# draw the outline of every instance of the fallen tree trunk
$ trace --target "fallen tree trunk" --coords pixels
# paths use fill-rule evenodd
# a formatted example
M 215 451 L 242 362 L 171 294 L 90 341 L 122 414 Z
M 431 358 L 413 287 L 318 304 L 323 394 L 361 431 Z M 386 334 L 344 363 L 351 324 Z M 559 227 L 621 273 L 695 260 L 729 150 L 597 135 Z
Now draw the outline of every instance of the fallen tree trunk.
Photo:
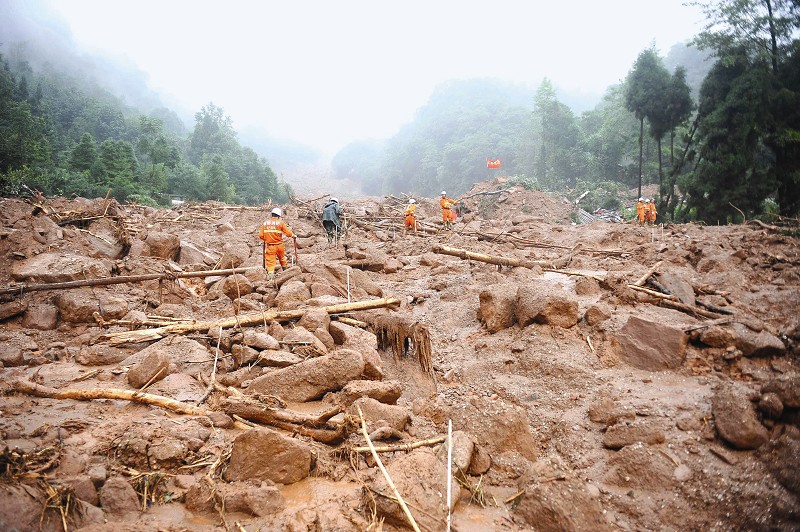
M 117 389 L 57 389 L 41 385 L 26 380 L 18 379 L 11 383 L 13 389 L 18 392 L 39 397 L 58 399 L 70 399 L 87 401 L 97 399 L 104 399 L 125 400 L 159 407 L 183 414 L 194 415 L 207 415 L 209 411 L 170 398 L 136 391 Z
M 281 409 L 271 408 L 266 405 L 228 398 L 224 398 L 218 405 L 228 415 L 237 415 L 247 420 L 269 424 L 274 424 L 274 422 L 289 423 L 316 428 L 324 426 L 330 419 L 341 412 L 340 408 L 336 407 L 316 415 L 308 414 Z
M 431 249 L 435 253 L 454 256 L 464 259 L 478 261 L 503 266 L 532 268 L 538 266 L 551 266 L 551 263 L 547 261 L 538 261 L 510 258 L 481 254 L 462 249 L 443 246 L 435 246 Z
M 128 343 L 134 343 L 157 340 L 171 334 L 184 334 L 192 332 L 205 331 L 216 327 L 223 328 L 254 326 L 270 321 L 289 321 L 301 318 L 308 309 L 296 309 L 298 310 L 278 311 L 273 310 L 257 313 L 242 314 L 229 318 L 212 321 L 189 321 L 148 329 L 108 333 L 100 336 L 97 341 L 106 341 L 113 346 Z M 329 314 L 335 314 L 347 312 L 399 306 L 399 300 L 393 297 L 333 305 L 321 308 Z
M 52 283 L 33 284 L 27 285 L 22 283 L 4 288 L 0 288 L 0 295 L 11 294 L 19 294 L 36 291 L 70 289 L 83 287 L 100 286 L 157 280 L 168 280 L 176 278 L 188 278 L 232 275 L 236 273 L 243 273 L 259 267 L 249 267 L 247 268 L 238 268 L 189 272 L 170 272 L 125 276 L 119 276 Z

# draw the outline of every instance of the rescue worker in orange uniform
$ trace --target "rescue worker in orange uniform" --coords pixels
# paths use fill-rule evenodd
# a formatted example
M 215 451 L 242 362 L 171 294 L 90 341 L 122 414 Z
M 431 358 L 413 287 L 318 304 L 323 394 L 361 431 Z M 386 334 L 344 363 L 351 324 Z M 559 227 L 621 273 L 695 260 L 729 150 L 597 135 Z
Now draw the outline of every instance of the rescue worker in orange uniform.
M 260 227 L 259 238 L 265 242 L 265 264 L 269 278 L 273 277 L 276 266 L 276 258 L 280 263 L 282 268 L 286 269 L 288 265 L 285 253 L 285 248 L 283 242 L 283 235 L 296 240 L 296 236 L 289 228 L 281 218 L 282 213 L 280 208 L 274 208 L 271 212 L 271 217 Z
M 657 212 L 654 200 L 652 199 L 648 199 L 647 209 L 648 208 L 647 214 L 647 218 L 649 225 L 654 225 L 656 221 L 657 216 Z
M 637 204 L 636 203 L 637 223 L 643 226 L 646 220 L 645 203 L 643 197 L 639 197 Z
M 440 200 L 440 204 L 442 211 L 442 217 L 445 230 L 446 229 L 452 229 L 452 222 L 455 218 L 454 213 L 452 207 L 457 204 L 457 201 L 449 198 L 446 195 L 446 191 L 442 191 Z
M 417 229 L 415 216 L 415 212 L 417 207 L 415 199 L 410 199 L 407 207 L 405 211 L 405 215 L 404 236 L 409 229 L 413 229 L 413 230 L 416 235 Z

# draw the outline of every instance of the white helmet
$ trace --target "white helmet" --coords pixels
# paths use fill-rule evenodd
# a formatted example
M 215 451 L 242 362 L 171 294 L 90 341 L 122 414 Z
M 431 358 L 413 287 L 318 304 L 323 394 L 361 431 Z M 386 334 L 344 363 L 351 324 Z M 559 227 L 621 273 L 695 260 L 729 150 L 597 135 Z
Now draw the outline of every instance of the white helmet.
M 446 191 L 443 190 L 441 193 L 441 195 L 446 196 Z
M 650 203 L 651 201 L 649 198 L 645 200 L 646 203 Z
M 276 207 L 277 208 L 272 209 L 271 214 L 280 217 L 282 214 L 282 212 L 280 208 Z
M 639 197 L 639 200 L 637 201 L 644 201 L 644 198 L 643 197 Z
M 332 197 L 330 201 L 338 203 L 338 198 L 334 197 Z
M 415 199 L 411 199 L 410 198 L 409 203 L 412 204 L 416 203 Z

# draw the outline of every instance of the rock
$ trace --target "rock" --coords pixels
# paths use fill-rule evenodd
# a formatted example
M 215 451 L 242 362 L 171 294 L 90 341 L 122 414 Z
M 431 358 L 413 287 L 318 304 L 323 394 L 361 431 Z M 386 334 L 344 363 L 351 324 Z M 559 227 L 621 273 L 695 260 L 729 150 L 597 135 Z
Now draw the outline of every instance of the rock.
M 354 401 L 346 411 L 355 418 L 359 418 L 358 409 L 360 408 L 366 422 L 368 432 L 372 432 L 379 426 L 378 421 L 382 420 L 386 422 L 388 426 L 398 431 L 405 431 L 406 427 L 410 422 L 410 413 L 404 408 L 399 406 L 382 403 L 374 399 L 367 397 L 363 397 Z
M 226 512 L 239 512 L 262 517 L 278 513 L 285 508 L 285 501 L 278 487 L 267 481 L 255 485 L 250 481 L 237 481 L 229 484 L 219 483 L 213 487 L 216 493 L 212 493 L 210 485 L 204 482 L 197 482 L 192 484 L 185 495 L 185 507 L 192 512 L 216 513 L 215 504 L 215 498 L 220 499 L 225 508 Z
M 765 417 L 772 419 L 776 419 L 780 418 L 784 410 L 784 406 L 779 396 L 775 393 L 770 392 L 762 395 L 758 404 L 758 410 L 763 413 Z
M 605 479 L 609 483 L 616 486 L 628 488 L 657 489 L 670 489 L 675 483 L 674 473 L 675 465 L 673 461 L 659 449 L 640 442 L 638 442 L 624 447 L 613 455 L 608 463 L 610 467 Z
M 577 295 L 582 296 L 589 296 L 599 294 L 601 289 L 598 281 L 594 279 L 585 277 L 581 277 L 576 281 L 575 286 L 575 291 Z
M 383 272 L 387 274 L 395 273 L 403 268 L 404 264 L 394 257 L 391 257 L 385 260 L 383 268 Z
M 290 280 L 282 285 L 275 299 L 275 306 L 280 309 L 287 310 L 295 309 L 304 305 L 306 301 L 311 298 L 311 293 L 303 282 L 298 280 Z
M 178 263 L 182 265 L 193 264 L 202 264 L 208 266 L 212 266 L 216 264 L 220 258 L 220 255 L 216 253 L 201 249 L 196 245 L 190 242 L 184 241 L 180 241 L 180 246 L 178 258 Z
M 418 510 L 412 512 L 421 530 L 443 530 L 440 516 L 447 515 L 446 485 L 447 481 L 445 464 L 439 461 L 431 449 L 421 448 L 394 459 L 386 465 L 387 472 L 408 506 Z M 365 496 L 365 505 L 374 503 L 377 515 L 393 525 L 406 527 L 408 522 L 399 504 L 385 497 L 376 497 L 371 494 Z M 372 483 L 372 490 L 379 493 L 392 493 L 382 475 L 377 475 Z M 451 510 L 461 496 L 461 487 L 453 477 L 451 481 Z
M 95 344 L 87 346 L 82 345 L 78 354 L 76 355 L 75 360 L 79 364 L 87 366 L 95 366 L 115 364 L 124 360 L 131 354 L 129 351 L 101 344 Z
M 91 505 L 95 506 L 99 506 L 99 499 L 97 490 L 94 484 L 88 475 L 80 475 L 67 481 L 67 484 L 71 487 L 76 498 L 82 500 Z
M 9 302 L 0 304 L 0 322 L 5 320 L 22 314 L 26 311 L 27 307 L 27 303 L 17 300 Z
M 239 344 L 234 344 L 231 349 L 231 354 L 233 357 L 235 367 L 240 367 L 254 362 L 259 358 L 260 352 L 257 350 L 251 347 Z
M 331 321 L 329 327 L 330 333 L 336 344 L 356 350 L 360 350 L 363 347 L 368 347 L 377 350 L 378 346 L 377 341 L 377 337 L 372 333 L 363 329 L 349 325 L 336 321 Z
M 769 435 L 767 431 L 757 418 L 755 411 L 747 395 L 732 385 L 726 385 L 716 392 L 712 398 L 712 410 L 717 430 L 721 438 L 738 449 L 756 449 L 768 441 Z
M 499 284 L 487 288 L 481 291 L 479 295 L 479 305 L 478 318 L 486 327 L 489 333 L 493 334 L 499 331 L 510 327 L 514 324 L 517 287 L 515 284 Z
M 569 479 L 563 482 L 548 482 L 534 484 L 527 486 L 514 512 L 515 519 L 538 531 L 565 531 L 569 530 L 598 531 L 608 531 L 613 530 L 606 520 L 599 500 L 591 495 L 585 482 L 577 479 Z
M 368 397 L 386 404 L 394 405 L 403 392 L 402 385 L 397 381 L 354 380 L 345 385 L 342 390 L 336 393 L 334 399 L 336 403 L 343 407 L 347 407 L 360 397 Z
M 303 316 L 298 320 L 297 325 L 302 327 L 312 332 L 320 328 L 324 329 L 327 331 L 331 322 L 329 314 L 324 310 L 320 308 L 312 308 L 305 312 Z
M 301 356 L 287 351 L 279 350 L 262 350 L 259 355 L 258 362 L 259 366 L 268 367 L 273 367 L 282 368 L 294 365 L 302 362 L 306 359 Z
M 533 286 L 520 286 L 516 295 L 515 309 L 516 321 L 523 327 L 533 323 L 540 323 L 553 325 L 564 328 L 569 328 L 577 324 L 579 317 L 577 299 L 571 294 L 563 290 L 543 289 L 541 285 Z
M 284 436 L 274 430 L 262 428 L 254 428 L 237 436 L 234 440 L 228 465 L 224 475 L 227 482 L 251 479 L 269 480 L 282 484 L 291 484 L 306 478 L 310 473 L 313 461 L 312 449 L 300 440 Z
M 755 332 L 741 323 L 733 323 L 731 327 L 735 336 L 735 346 L 747 357 L 763 357 L 779 355 L 785 352 L 786 348 L 782 341 L 777 337 L 764 330 L 759 332 Z
M 764 464 L 781 485 L 791 492 L 796 496 L 800 496 L 800 468 L 796 467 L 800 456 L 800 439 L 790 437 L 789 433 L 784 433 L 779 437 L 771 441 L 758 451 L 762 458 Z
M 135 353 L 124 360 L 123 365 L 132 367 L 139 364 L 152 353 L 161 353 L 167 355 L 177 371 L 196 378 L 201 371 L 207 371 L 207 367 L 197 361 L 207 361 L 213 364 L 214 356 L 207 348 L 195 340 L 179 335 L 164 338 Z M 222 345 L 226 344 L 227 331 L 224 331 L 222 341 Z M 216 346 L 216 338 L 213 338 L 214 345 Z M 209 333 L 210 338 L 214 336 L 210 331 Z M 220 364 L 224 361 L 220 360 Z
M 65 290 L 57 295 L 55 302 L 59 310 L 62 321 L 70 323 L 96 323 L 93 315 L 96 311 L 104 319 L 108 320 L 121 318 L 128 313 L 128 304 L 125 299 L 107 294 L 101 291 L 93 291 L 89 289 Z M 100 297 L 95 296 L 95 292 L 100 292 Z
M 668 271 L 656 275 L 660 283 L 669 293 L 677 297 L 680 302 L 691 306 L 695 306 L 695 297 L 694 290 L 691 284 L 675 272 Z
M 23 355 L 23 351 L 17 347 L 3 342 L 0 346 L 0 361 L 3 367 L 10 367 L 21 366 L 25 364 L 25 360 Z
M 208 417 L 214 427 L 223 428 L 223 429 L 232 428 L 234 425 L 234 420 L 224 412 L 213 411 L 208 414 Z
M 598 305 L 592 305 L 585 311 L 584 318 L 587 324 L 591 326 L 595 326 L 609 319 L 610 315 L 602 306 Z
M 593 402 L 588 409 L 588 416 L 591 421 L 609 426 L 616 424 L 621 420 L 631 420 L 635 419 L 635 411 L 632 407 L 625 405 L 619 405 L 609 397 L 605 396 Z
M 127 512 L 139 511 L 140 506 L 138 497 L 135 491 L 128 481 L 122 477 L 117 476 L 107 480 L 100 491 L 99 498 L 102 508 L 107 512 L 113 514 L 121 514 Z
M 168 437 L 153 438 L 147 449 L 148 462 L 153 470 L 163 469 L 170 470 L 175 470 L 185 463 L 185 459 L 189 451 L 187 443 L 176 438 Z
M 698 338 L 704 344 L 713 347 L 722 348 L 735 345 L 736 336 L 730 328 L 723 326 L 711 326 L 700 331 Z
M 233 274 L 225 277 L 219 282 L 218 287 L 229 299 L 234 300 L 246 295 L 253 293 L 254 289 L 252 284 L 248 278 L 241 274 Z
M 178 236 L 172 234 L 155 231 L 149 231 L 145 240 L 147 247 L 149 256 L 158 257 L 163 259 L 176 260 L 180 246 L 180 240 Z
M 260 350 L 276 350 L 280 349 L 280 344 L 276 339 L 266 332 L 260 332 L 246 327 L 243 334 L 242 343 L 247 346 Z
M 28 306 L 22 321 L 22 326 L 28 328 L 40 330 L 52 330 L 56 328 L 58 324 L 58 309 L 53 305 L 45 303 L 35 303 Z
M 150 353 L 142 360 L 130 368 L 127 375 L 128 383 L 134 388 L 139 389 L 152 380 L 155 382 L 162 379 L 168 375 L 171 360 L 168 354 L 159 351 L 155 351 Z
M 294 344 L 295 349 L 300 349 L 306 356 L 316 356 L 323 355 L 328 353 L 328 349 L 319 339 L 306 329 L 300 326 L 296 326 L 288 331 L 281 340 L 282 343 L 290 344 Z M 304 348 L 303 344 L 307 344 L 311 349 Z
M 474 445 L 473 455 L 467 472 L 470 475 L 476 476 L 486 474 L 491 467 L 492 463 L 491 456 L 482 446 Z
M 635 421 L 631 423 L 626 422 L 618 423 L 609 427 L 604 436 L 603 441 L 603 445 L 608 448 L 615 449 L 619 449 L 625 446 L 638 442 L 653 444 L 664 443 L 666 440 L 664 433 L 658 425 L 648 420 L 646 421 Z
M 242 265 L 250 256 L 251 250 L 247 242 L 239 241 L 232 241 L 228 240 L 223 244 L 222 251 L 222 257 L 219 259 L 220 269 L 236 268 Z
M 772 393 L 776 394 L 784 406 L 792 408 L 800 408 L 800 374 L 795 373 L 782 375 L 778 378 L 767 381 L 762 386 L 761 393 Z
M 55 253 L 44 253 L 25 260 L 21 262 L 15 262 L 12 267 L 11 276 L 18 281 L 27 281 L 33 283 L 56 283 L 94 278 L 106 277 L 111 274 L 110 266 L 102 261 L 81 255 L 63 254 Z
M 473 454 L 475 449 L 475 445 L 471 438 L 465 431 L 452 431 L 452 450 L 451 454 L 453 467 L 456 472 L 460 471 L 467 472 L 471 463 Z M 437 454 L 437 458 L 446 465 L 447 461 L 447 446 L 446 444 L 439 447 Z
M 659 371 L 678 368 L 682 365 L 688 340 L 688 336 L 681 329 L 639 318 L 631 315 L 617 336 L 621 351 L 620 356 L 627 363 L 636 368 L 651 371 Z
M 0 486 L 0 529 L 10 532 L 14 531 L 57 530 L 62 530 L 60 518 L 46 514 L 43 525 L 55 525 L 47 527 L 39 525 L 43 507 L 42 501 L 38 499 L 40 494 L 32 489 L 28 490 L 21 484 L 13 484 L 9 482 L 3 482 Z
M 327 392 L 339 390 L 349 382 L 358 379 L 364 371 L 364 362 L 361 354 L 355 351 L 346 349 L 341 349 L 325 356 L 312 358 L 298 364 L 270 372 L 255 379 L 248 388 L 248 393 L 262 393 L 275 394 L 286 400 L 302 402 L 317 399 Z

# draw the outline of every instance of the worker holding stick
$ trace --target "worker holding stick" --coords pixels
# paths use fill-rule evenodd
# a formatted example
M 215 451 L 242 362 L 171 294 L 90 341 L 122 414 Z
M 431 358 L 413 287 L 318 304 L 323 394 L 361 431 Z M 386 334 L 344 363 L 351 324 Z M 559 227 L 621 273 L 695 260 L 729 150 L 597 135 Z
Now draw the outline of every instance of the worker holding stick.
M 296 236 L 289 228 L 281 218 L 282 213 L 281 209 L 276 207 L 272 209 L 270 218 L 264 222 L 259 231 L 259 238 L 264 241 L 265 246 L 264 259 L 264 263 L 269 278 L 273 278 L 277 262 L 279 261 L 283 270 L 288 267 L 283 240 L 284 235 L 296 241 Z
M 452 207 L 459 203 L 455 200 L 451 199 L 446 196 L 446 191 L 442 191 L 440 201 L 440 205 L 442 210 L 442 214 L 443 224 L 445 229 L 452 229 L 452 223 L 455 219 L 455 213 Z

